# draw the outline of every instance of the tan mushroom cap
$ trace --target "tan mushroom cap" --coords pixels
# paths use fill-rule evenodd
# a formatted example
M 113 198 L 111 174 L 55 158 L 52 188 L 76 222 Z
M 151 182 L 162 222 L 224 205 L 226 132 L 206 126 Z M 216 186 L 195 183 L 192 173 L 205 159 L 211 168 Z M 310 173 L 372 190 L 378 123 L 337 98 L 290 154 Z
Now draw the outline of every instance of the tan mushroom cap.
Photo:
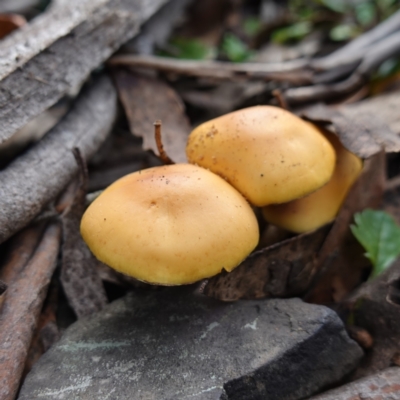
M 174 285 L 187 284 L 215 275 L 224 269 L 231 272 L 257 245 L 259 237 L 258 224 L 252 209 L 242 195 L 220 177 L 200 167 L 188 164 L 177 164 L 143 170 L 123 177 L 106 189 L 89 207 L 83 217 L 81 224 L 81 234 L 91 250 L 98 259 L 116 270 L 146 282 L 165 285 Z
M 336 150 L 337 158 L 335 171 L 330 181 L 324 186 L 315 192 L 303 198 L 295 200 L 285 204 L 271 205 L 264 207 L 262 211 L 265 219 L 269 222 L 282 228 L 298 233 L 310 231 L 332 221 L 337 214 L 348 192 L 362 171 L 363 163 L 361 159 L 346 149 L 334 134 L 326 132 L 326 135 Z
M 315 126 L 287 111 L 274 106 L 257 106 L 230 113 L 207 122 L 194 129 L 189 137 L 186 151 L 189 162 L 207 168 L 223 177 L 245 196 L 253 205 L 262 206 L 273 203 L 283 203 L 307 195 L 327 183 L 333 174 L 335 163 L 335 153 L 333 147 Z

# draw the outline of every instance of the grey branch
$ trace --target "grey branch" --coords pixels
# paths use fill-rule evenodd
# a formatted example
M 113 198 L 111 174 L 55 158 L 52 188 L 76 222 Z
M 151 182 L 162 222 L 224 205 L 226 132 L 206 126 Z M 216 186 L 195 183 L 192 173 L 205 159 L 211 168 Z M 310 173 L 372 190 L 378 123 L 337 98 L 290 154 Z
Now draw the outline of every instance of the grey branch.
M 61 122 L 54 128 L 35 146 L 25 154 L 17 159 L 4 170 L 0 172 L 0 243 L 23 227 L 40 212 L 43 207 L 55 198 L 74 176 L 78 169 L 71 149 L 77 147 L 87 160 L 94 154 L 103 142 L 110 131 L 117 113 L 117 97 L 116 92 L 109 78 L 102 76 L 81 94 L 71 110 Z
M 125 42 L 137 34 L 141 25 L 168 0 L 71 0 L 58 2 L 46 12 L 0 43 L 0 143 L 10 137 L 18 129 L 30 120 L 52 105 L 66 93 L 82 84 L 93 69 L 97 67 Z

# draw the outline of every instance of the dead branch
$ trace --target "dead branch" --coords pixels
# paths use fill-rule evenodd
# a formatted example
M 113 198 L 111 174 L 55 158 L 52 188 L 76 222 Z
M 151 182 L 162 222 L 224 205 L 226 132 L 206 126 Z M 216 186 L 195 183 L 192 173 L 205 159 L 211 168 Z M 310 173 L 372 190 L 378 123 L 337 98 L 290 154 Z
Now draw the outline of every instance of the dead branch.
M 306 61 L 302 60 L 291 62 L 271 64 L 251 63 L 234 63 L 215 61 L 201 61 L 183 60 L 147 55 L 135 55 L 126 54 L 113 56 L 108 62 L 109 65 L 123 65 L 138 68 L 152 68 L 160 71 L 198 77 L 228 80 L 236 80 L 249 79 L 268 80 L 287 81 L 299 84 L 304 84 L 311 83 L 312 79 L 312 75 L 309 71 L 303 70 L 306 66 Z
M 85 203 L 88 180 L 88 175 L 85 161 L 78 150 L 74 148 L 74 152 L 79 168 L 79 183 L 76 187 L 74 197 L 62 215 L 63 242 L 62 249 L 62 265 L 61 269 L 60 280 L 69 303 L 78 318 L 88 315 L 101 310 L 107 303 L 107 297 L 100 278 L 97 272 L 97 261 L 81 237 L 79 230 L 80 222 L 85 209 Z
M 125 42 L 133 37 L 138 32 L 140 25 L 168 0 L 74 0 L 60 2 L 35 20 L 0 43 L 0 142 L 5 140 L 31 119 L 52 105 L 66 93 L 82 84 L 93 69 L 97 67 Z
M 105 139 L 111 128 L 117 112 L 117 103 L 116 92 L 109 78 L 102 76 L 83 92 L 71 110 L 61 122 L 55 127 L 35 146 L 29 151 L 9 165 L 7 169 L 0 172 L 0 243 L 22 228 L 40 212 L 43 207 L 56 197 L 72 178 L 78 169 L 72 151 L 75 147 L 79 148 L 85 158 L 89 159 L 97 150 Z
M 43 227 L 29 228 L 27 232 L 23 232 L 15 238 L 11 245 L 14 249 L 14 253 L 2 269 L 2 279 L 4 274 L 9 278 L 6 282 L 9 286 L 4 301 L 2 311 L 0 315 L 0 399 L 5 400 L 13 400 L 19 387 L 21 376 L 25 365 L 25 361 L 37 322 L 57 260 L 61 239 L 61 229 L 57 223 L 50 223 L 43 232 Z M 18 275 L 14 272 L 15 266 L 19 271 Z M 32 242 L 36 242 L 36 246 L 32 246 Z M 27 249 L 23 245 L 27 243 Z
M 370 75 L 383 61 L 400 53 L 400 10 L 392 17 L 337 51 L 323 58 L 308 60 L 296 60 L 288 62 L 271 64 L 251 63 L 243 63 L 239 64 L 215 61 L 192 61 L 150 56 L 124 55 L 117 55 L 108 62 L 113 65 L 124 65 L 137 68 L 152 68 L 160 71 L 198 77 L 228 80 L 258 80 L 275 81 L 281 83 L 289 83 L 293 87 L 282 92 L 286 102 L 290 105 L 336 98 L 350 95 L 364 85 Z M 339 78 L 344 78 L 341 82 Z

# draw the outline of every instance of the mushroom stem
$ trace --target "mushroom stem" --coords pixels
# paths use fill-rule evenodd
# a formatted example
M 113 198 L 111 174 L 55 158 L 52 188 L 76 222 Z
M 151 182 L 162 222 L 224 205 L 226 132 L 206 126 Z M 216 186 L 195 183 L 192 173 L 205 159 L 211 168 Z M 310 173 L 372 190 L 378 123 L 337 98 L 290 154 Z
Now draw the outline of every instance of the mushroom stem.
M 161 120 L 157 120 L 154 122 L 155 132 L 155 138 L 157 147 L 159 154 L 158 158 L 159 157 L 164 164 L 168 165 L 175 164 L 169 157 L 165 151 L 163 146 L 161 134 L 161 124 L 162 126 Z

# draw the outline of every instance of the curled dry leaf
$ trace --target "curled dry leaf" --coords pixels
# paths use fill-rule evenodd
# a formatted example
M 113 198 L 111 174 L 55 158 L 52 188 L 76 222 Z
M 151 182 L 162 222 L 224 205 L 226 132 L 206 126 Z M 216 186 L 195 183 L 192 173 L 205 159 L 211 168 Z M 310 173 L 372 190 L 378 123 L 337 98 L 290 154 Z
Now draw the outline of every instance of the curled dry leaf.
M 310 301 L 321 303 L 332 302 L 336 290 L 337 300 L 341 298 L 361 282 L 361 276 L 368 262 L 363 255 L 363 250 L 351 234 L 349 227 L 353 214 L 367 207 L 377 207 L 382 199 L 384 183 L 384 174 L 385 158 L 383 152 L 366 161 L 364 171 L 350 192 L 340 212 L 333 225 L 327 225 L 313 232 L 300 235 L 272 246 L 267 247 L 252 254 L 230 273 L 222 273 L 210 279 L 204 289 L 206 295 L 227 301 L 231 301 L 243 298 L 282 297 L 301 295 L 312 287 L 308 294 Z M 355 268 L 349 273 L 350 267 Z M 352 251 L 348 252 L 349 247 Z
M 143 148 L 146 150 L 152 150 L 155 154 L 159 154 L 154 136 L 154 131 L 153 124 L 155 120 L 162 120 L 162 137 L 164 146 L 167 154 L 174 162 L 186 162 L 185 148 L 188 135 L 191 129 L 187 118 L 184 112 L 184 105 L 177 93 L 166 83 L 159 79 L 120 69 L 114 70 L 114 79 L 116 83 L 119 95 L 127 116 L 129 123 L 131 132 L 136 136 L 143 138 Z
M 333 126 L 343 145 L 352 152 L 362 158 L 368 158 L 378 153 L 383 149 L 387 152 L 400 152 L 400 137 L 393 132 L 385 122 L 384 122 L 375 114 L 372 118 L 370 112 L 363 111 L 358 107 L 344 107 L 336 109 L 319 104 L 301 111 L 302 116 L 315 123 L 320 123 Z
M 2 39 L 13 31 L 17 29 L 26 24 L 26 20 L 23 16 L 16 14 L 0 14 L 0 39 Z
M 378 208 L 382 202 L 385 183 L 385 154 L 381 152 L 365 161 L 363 172 L 350 191 L 318 255 L 318 271 L 311 286 L 305 297 L 307 301 L 320 304 L 340 301 L 360 284 L 366 276 L 371 263 L 364 257 L 364 250 L 350 231 L 350 226 L 354 214 L 366 208 Z
M 324 241 L 330 227 L 329 225 L 310 233 L 306 233 L 260 250 L 252 254 L 230 273 L 224 272 L 210 279 L 204 288 L 204 294 L 225 301 L 234 301 L 242 298 L 285 297 L 298 295 L 304 292 L 308 286 L 314 274 L 317 260 L 316 255 Z
M 106 294 L 100 278 L 97 272 L 96 266 L 98 262 L 91 253 L 81 237 L 80 232 L 80 223 L 85 207 L 87 180 L 87 174 L 86 165 L 79 150 L 74 149 L 74 153 L 79 167 L 79 182 L 72 203 L 65 211 L 62 216 L 63 234 L 62 259 L 61 282 L 68 301 L 78 318 L 85 316 L 102 309 L 107 302 Z

